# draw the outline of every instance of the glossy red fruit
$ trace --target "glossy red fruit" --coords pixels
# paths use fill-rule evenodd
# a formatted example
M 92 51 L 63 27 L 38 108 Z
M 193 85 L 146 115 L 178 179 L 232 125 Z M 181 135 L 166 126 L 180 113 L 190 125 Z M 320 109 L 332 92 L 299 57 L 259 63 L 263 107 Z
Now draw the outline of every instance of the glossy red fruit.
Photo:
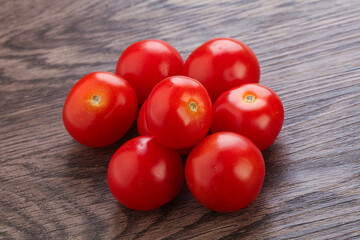
M 149 136 L 151 135 L 149 131 L 149 129 L 147 125 L 146 118 L 147 106 L 148 100 L 146 99 L 140 109 L 137 121 L 137 126 L 138 132 L 140 136 Z M 191 147 L 184 148 L 178 149 L 174 149 L 181 155 L 186 155 L 190 153 L 193 148 L 193 146 Z
M 112 73 L 104 72 L 95 72 L 87 75 L 78 81 L 73 87 L 68 95 L 63 108 L 63 121 L 66 129 L 73 138 L 83 144 L 92 147 L 103 147 L 114 143 L 120 139 L 128 130 L 136 119 L 138 104 L 136 95 L 130 84 L 122 78 Z
M 220 212 L 231 212 L 239 210 L 247 206 L 254 201 L 260 192 L 262 187 L 265 175 L 265 164 L 261 153 L 257 147 L 247 138 L 238 134 L 229 132 L 219 132 L 208 136 L 192 150 L 186 161 L 185 170 L 185 178 L 189 189 L 195 198 L 204 206 L 212 210 Z
M 137 129 L 140 136 L 145 136 L 150 135 L 150 133 L 147 124 L 146 119 L 146 115 L 148 100 L 146 99 L 142 105 L 139 112 L 137 120 Z
M 148 96 L 153 87 L 160 81 L 167 77 L 181 74 L 183 66 L 183 59 L 176 49 L 168 43 L 160 40 L 150 39 L 137 42 L 129 46 L 121 55 L 118 61 L 115 73 L 123 77 L 133 86 L 138 98 L 139 104 L 142 104 Z
M 111 159 L 108 168 L 107 178 L 109 187 L 112 194 L 120 203 L 129 208 L 136 210 L 149 210 L 157 208 L 169 202 L 178 194 L 182 187 L 184 178 L 184 171 L 182 162 L 178 153 L 174 150 L 165 147 L 149 136 L 142 136 L 131 139 L 120 147 L 115 153 Z
M 226 131 L 230 131 L 238 133 L 247 137 L 255 143 L 262 152 L 264 150 L 272 144 L 278 135 L 282 127 L 284 119 L 284 109 L 281 101 L 275 92 L 268 88 L 259 84 L 246 84 L 224 92 L 219 98 L 218 98 L 213 107 L 213 116 L 211 130 L 213 132 Z
M 151 135 L 148 128 L 146 120 L 147 105 L 148 101 L 147 98 L 144 103 L 142 105 L 139 112 L 137 120 L 137 126 L 138 132 L 140 136 L 149 136 Z M 194 148 L 192 147 L 194 146 L 180 149 L 174 149 L 181 155 L 186 155 L 190 153 L 190 151 Z
M 234 39 L 226 38 L 217 38 L 206 42 L 192 52 L 186 61 L 184 67 L 183 74 L 199 81 L 206 87 L 213 103 L 221 93 L 229 89 L 245 83 L 258 83 L 260 78 L 260 67 L 256 56 L 250 48 L 243 43 Z
M 210 97 L 202 84 L 195 80 L 184 76 L 174 76 L 166 79 L 157 84 L 152 91 L 148 99 L 148 106 L 146 117 L 147 125 L 152 136 L 161 143 L 168 147 L 177 149 L 190 147 L 201 141 L 207 135 L 211 122 L 211 116 L 212 114 Z

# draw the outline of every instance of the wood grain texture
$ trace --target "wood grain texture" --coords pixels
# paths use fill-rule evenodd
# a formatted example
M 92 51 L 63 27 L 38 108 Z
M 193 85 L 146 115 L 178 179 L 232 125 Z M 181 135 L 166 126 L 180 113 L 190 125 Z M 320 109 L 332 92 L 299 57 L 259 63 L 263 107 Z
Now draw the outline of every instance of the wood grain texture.
M 205 239 L 360 239 L 360 19 L 360 2 L 347 0 L 339 1 L 264 1 L 219 1 L 213 0 L 185 1 L 177 0 L 75 1 L 35 0 L 31 1 L 1 0 L 0 13 L 0 239 Z M 193 49 L 209 39 L 220 36 L 236 38 L 248 44 L 257 55 L 261 66 L 261 83 L 275 90 L 283 101 L 285 109 L 285 120 L 283 129 L 275 143 L 263 153 L 266 161 L 266 178 L 262 192 L 253 204 L 238 212 L 227 214 L 214 213 L 198 204 L 185 186 L 175 200 L 161 208 L 150 212 L 137 212 L 124 208 L 111 196 L 106 183 L 107 165 L 113 153 L 125 140 L 137 135 L 134 126 L 124 139 L 110 147 L 99 149 L 88 148 L 77 143 L 67 134 L 62 123 L 62 107 L 68 92 L 76 81 L 89 72 L 98 71 L 114 71 L 118 57 L 129 44 L 142 39 L 155 38 L 167 41 L 176 47 L 185 59 Z

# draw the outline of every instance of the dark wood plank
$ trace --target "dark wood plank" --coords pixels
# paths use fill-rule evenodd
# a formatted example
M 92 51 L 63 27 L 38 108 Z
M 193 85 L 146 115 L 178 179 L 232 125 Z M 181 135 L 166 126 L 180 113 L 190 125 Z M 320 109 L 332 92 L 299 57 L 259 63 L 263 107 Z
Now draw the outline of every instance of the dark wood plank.
M 37 0 L 31 1 L 1 0 L 0 13 L 0 238 L 31 239 L 92 239 L 96 238 L 111 239 L 183 239 L 187 238 L 208 239 L 220 238 L 267 239 L 286 239 L 290 238 L 311 239 L 360 239 L 360 146 L 360 1 L 218 1 L 212 0 L 195 2 L 175 0 L 155 1 L 84 1 L 59 1 Z M 283 129 L 275 143 L 264 152 L 267 171 L 263 190 L 255 202 L 243 210 L 228 215 L 210 211 L 196 202 L 185 186 L 175 200 L 161 208 L 150 212 L 137 212 L 124 208 L 111 196 L 106 183 L 107 164 L 115 150 L 126 140 L 137 135 L 134 126 L 123 140 L 107 148 L 92 150 L 73 141 L 62 125 L 61 112 L 67 93 L 77 80 L 91 71 L 114 71 L 118 56 L 127 46 L 138 40 L 156 38 L 167 41 L 176 47 L 185 59 L 199 44 L 218 36 L 232 37 L 247 43 L 258 56 L 262 70 L 261 83 L 278 92 L 285 106 L 285 121 Z

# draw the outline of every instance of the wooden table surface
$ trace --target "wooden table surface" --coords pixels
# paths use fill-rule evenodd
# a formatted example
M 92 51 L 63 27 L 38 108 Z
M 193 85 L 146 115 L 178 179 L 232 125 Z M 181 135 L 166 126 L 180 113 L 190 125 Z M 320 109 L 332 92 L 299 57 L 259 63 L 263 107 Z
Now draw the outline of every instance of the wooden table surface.
M 0 0 L 0 239 L 33 239 L 219 239 L 293 239 L 360 239 L 360 1 L 264 1 L 222 1 L 212 0 L 188 1 L 178 0 L 74 1 L 36 0 L 30 1 Z M 231 37 L 243 41 L 251 47 L 258 57 L 261 67 L 261 83 L 277 92 L 284 103 L 285 119 L 282 131 L 274 144 L 263 153 L 266 164 L 266 178 L 260 195 L 251 205 L 240 211 L 228 214 L 216 213 L 201 206 L 192 196 L 185 185 L 174 201 L 158 209 L 147 212 L 137 212 L 121 206 L 110 194 L 106 180 L 107 165 L 114 151 L 126 140 L 137 135 L 135 125 L 123 140 L 109 147 L 98 149 L 89 148 L 76 143 L 64 129 L 62 121 L 62 108 L 69 90 L 82 76 L 94 71 L 114 71 L 118 57 L 126 47 L 136 41 L 151 38 L 162 39 L 176 47 L 185 59 L 200 44 L 214 37 Z

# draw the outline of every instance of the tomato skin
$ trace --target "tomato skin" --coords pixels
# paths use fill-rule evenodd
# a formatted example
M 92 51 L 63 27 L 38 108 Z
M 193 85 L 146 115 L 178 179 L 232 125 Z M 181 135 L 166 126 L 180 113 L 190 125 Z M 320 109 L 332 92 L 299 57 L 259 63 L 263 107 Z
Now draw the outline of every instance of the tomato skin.
M 142 105 L 139 112 L 137 122 L 137 126 L 138 132 L 140 136 L 151 136 L 147 125 L 146 118 L 147 106 L 148 100 L 146 99 L 144 103 Z M 185 155 L 189 154 L 193 147 L 193 146 L 191 147 L 184 148 L 178 149 L 174 149 L 181 155 Z
M 178 194 L 182 187 L 184 179 L 184 169 L 180 157 L 176 151 L 165 147 L 149 136 L 141 136 L 132 139 L 121 146 L 115 153 L 111 159 L 108 168 L 107 178 L 109 187 L 112 194 L 120 203 L 129 208 L 142 211 L 155 209 L 169 202 Z
M 183 75 L 191 77 L 201 82 L 205 86 L 208 91 L 213 103 L 222 92 L 245 83 L 258 83 L 260 78 L 260 67 L 256 56 L 250 48 L 242 42 L 229 38 L 217 38 L 206 42 L 192 52 L 184 64 Z
M 125 78 L 131 84 L 135 91 L 138 98 L 139 104 L 142 104 L 148 96 L 153 87 L 159 82 L 167 77 L 181 74 L 184 62 L 180 54 L 173 46 L 166 42 L 154 39 L 149 39 L 147 40 L 140 41 L 131 45 L 126 49 L 124 51 L 119 58 L 116 69 L 116 74 L 117 74 Z
M 229 131 L 238 133 L 247 137 L 255 143 L 261 151 L 262 151 L 269 147 L 274 141 L 278 135 L 282 127 L 284 119 L 284 109 L 281 100 L 273 90 L 259 84 L 245 84 L 225 92 L 218 98 L 213 107 L 213 116 L 211 128 L 211 132 Z M 247 102 L 245 99 L 246 96 L 255 96 L 255 102 Z
M 137 111 L 138 107 L 137 98 L 134 91 L 129 83 L 122 78 L 112 73 L 104 72 L 93 72 L 80 79 L 73 87 L 68 95 L 63 108 L 63 122 L 66 129 L 73 138 L 84 145 L 92 147 L 101 147 L 113 144 L 121 138 L 128 130 L 136 119 Z
M 247 206 L 255 200 L 261 190 L 265 175 L 265 164 L 261 153 L 257 147 L 247 138 L 238 134 L 229 132 L 219 132 L 208 136 L 192 150 L 186 161 L 185 168 L 185 178 L 189 189 L 195 198 L 204 206 L 212 210 L 220 212 L 231 212 L 239 210 Z
M 146 99 L 142 105 L 139 112 L 137 120 L 137 129 L 140 136 L 146 136 L 150 135 L 150 133 L 147 124 L 146 119 L 146 115 L 148 100 Z
M 171 148 L 177 149 L 190 147 L 198 143 L 207 135 L 211 122 L 211 116 L 212 114 L 210 97 L 202 84 L 195 80 L 184 76 L 174 76 L 166 79 L 157 84 L 149 95 L 146 117 L 147 125 L 152 136 L 162 144 Z

